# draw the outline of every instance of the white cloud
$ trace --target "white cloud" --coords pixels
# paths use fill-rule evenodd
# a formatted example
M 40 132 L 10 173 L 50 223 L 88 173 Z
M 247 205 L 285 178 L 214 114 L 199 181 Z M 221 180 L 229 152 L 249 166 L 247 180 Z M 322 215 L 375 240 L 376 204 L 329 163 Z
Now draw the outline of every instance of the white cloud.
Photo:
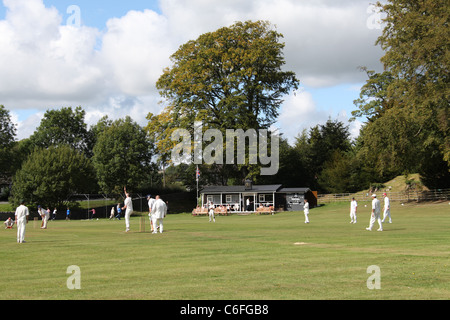
M 169 23 L 166 18 L 150 10 L 146 10 L 143 12 L 131 11 L 121 18 L 115 18 L 108 21 L 107 26 L 107 30 L 103 38 L 103 44 L 101 53 L 103 60 L 110 70 L 112 74 L 112 79 L 119 92 L 130 95 L 142 95 L 151 92 L 155 93 L 155 84 L 162 73 L 164 68 L 169 65 L 171 54 L 176 50 L 177 46 L 173 44 L 174 38 L 169 32 Z
M 363 1 L 293 1 L 289 0 L 273 1 L 266 0 L 258 11 L 260 16 L 271 21 L 277 25 L 279 31 L 285 36 L 284 40 L 286 44 L 285 52 L 287 65 L 286 67 L 296 72 L 304 84 L 310 87 L 323 87 L 336 85 L 347 82 L 361 82 L 363 76 L 358 70 L 358 66 L 368 66 L 377 67 L 381 52 L 374 45 L 379 33 L 367 28 L 366 23 L 367 17 L 366 13 L 367 3 Z
M 278 31 L 284 35 L 285 48 L 286 68 L 296 72 L 303 83 L 311 87 L 333 86 L 345 82 L 361 82 L 364 78 L 357 68 L 362 65 L 371 68 L 380 67 L 378 62 L 382 51 L 374 46 L 376 40 L 381 32 L 367 27 L 367 21 L 370 17 L 367 11 L 371 1 L 349 0 L 344 1 L 326 0 L 319 1 L 315 0 L 250 0 L 246 1 L 232 0 L 228 1 L 216 0 L 170 0 L 161 2 L 163 13 L 168 17 L 172 30 L 178 33 L 189 35 L 188 39 L 194 39 L 204 32 L 213 31 L 222 26 L 228 26 L 237 21 L 248 20 L 267 20 L 276 25 Z
M 11 108 L 44 108 L 60 103 L 90 101 L 103 91 L 102 84 L 103 72 L 99 67 L 94 48 L 98 34 L 96 29 L 84 27 L 78 28 L 61 25 L 62 19 L 56 9 L 50 8 L 45 8 L 41 0 L 5 0 L 4 3 L 8 8 L 6 20 L 0 21 L 0 56 L 4 62 L 0 64 L 0 95 L 4 104 Z
M 349 127 L 350 138 L 353 139 L 358 138 L 360 129 L 363 124 L 360 120 L 357 119 L 349 123 L 350 114 L 345 109 L 335 109 L 331 108 L 327 109 L 321 109 L 318 105 L 311 93 L 307 91 L 302 87 L 301 89 L 287 98 L 280 111 L 280 115 L 277 122 L 274 127 L 278 129 L 291 144 L 295 143 L 295 137 L 302 133 L 306 129 L 308 134 L 310 128 L 316 125 L 323 125 L 329 120 L 336 120 L 342 122 L 344 125 Z
M 18 114 L 14 111 L 10 111 L 11 121 L 13 123 L 16 125 L 17 133 L 16 140 L 20 140 L 25 139 L 32 135 L 37 127 L 38 127 L 44 115 L 44 112 L 38 112 L 34 114 L 23 120 L 20 120 Z
M 54 8 L 45 7 L 42 0 L 2 0 L 7 10 L 6 18 L 0 22 L 0 103 L 10 110 L 27 108 L 45 110 L 49 108 L 83 105 L 90 123 L 106 114 L 113 118 L 129 115 L 139 123 L 144 123 L 148 112 L 159 113 L 161 106 L 157 104 L 159 97 L 155 85 L 164 68 L 170 66 L 170 57 L 182 43 L 223 26 L 228 26 L 237 21 L 262 19 L 271 21 L 284 36 L 286 68 L 295 72 L 303 84 L 310 87 L 332 86 L 343 83 L 359 83 L 364 80 L 364 74 L 356 69 L 361 65 L 376 69 L 381 52 L 373 45 L 380 31 L 372 30 L 367 27 L 369 1 L 351 0 L 340 1 L 324 0 L 246 0 L 160 0 L 161 15 L 151 10 L 130 11 L 121 17 L 110 19 L 102 32 L 97 28 L 82 26 L 78 28 L 66 25 L 61 13 Z M 311 95 L 306 92 L 300 92 L 295 96 L 288 96 L 280 117 L 283 132 L 292 131 L 324 121 L 331 115 L 317 108 Z M 19 132 L 25 130 L 24 125 L 20 124 Z M 295 121 L 295 117 L 302 117 L 301 122 Z
M 328 115 L 326 112 L 318 110 L 315 102 L 311 94 L 303 89 L 302 89 L 287 98 L 280 111 L 279 121 L 275 125 L 290 143 L 294 143 L 294 138 L 299 134 L 301 134 L 304 129 L 308 129 L 319 123 L 325 123 L 328 119 Z
M 349 127 L 350 135 L 351 139 L 355 139 L 359 136 L 360 132 L 361 127 L 362 129 L 363 124 L 361 121 L 357 119 L 350 123 L 350 129 Z

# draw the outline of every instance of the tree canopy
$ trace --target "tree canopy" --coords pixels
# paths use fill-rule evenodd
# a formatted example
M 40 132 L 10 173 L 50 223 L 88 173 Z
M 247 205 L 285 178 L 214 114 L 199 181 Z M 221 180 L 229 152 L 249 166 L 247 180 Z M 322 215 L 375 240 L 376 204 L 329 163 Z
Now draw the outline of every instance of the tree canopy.
M 123 119 L 116 120 L 110 124 L 102 122 L 103 129 L 99 129 L 97 140 L 93 151 L 94 155 L 92 159 L 96 172 L 99 186 L 102 192 L 107 193 L 120 193 L 124 186 L 128 186 L 127 190 L 132 191 L 145 181 L 149 174 L 152 155 L 151 146 L 150 142 L 143 128 L 142 128 L 128 116 Z
M 65 145 L 69 145 L 76 149 L 81 151 L 90 156 L 92 147 L 90 144 L 91 138 L 86 124 L 84 120 L 85 116 L 85 112 L 80 106 L 73 109 L 70 107 L 66 107 L 56 110 L 47 110 L 39 126 L 30 138 L 34 145 L 45 148 L 52 146 Z
M 377 3 L 379 9 L 387 15 L 384 21 L 386 25 L 377 42 L 386 53 L 381 60 L 386 70 L 380 74 L 367 70 L 369 79 L 362 89 L 360 98 L 354 102 L 358 109 L 352 114 L 356 116 L 366 116 L 368 121 L 363 128 L 361 136 L 361 151 L 366 157 L 366 161 L 372 165 L 381 177 L 419 172 L 431 188 L 448 186 L 450 163 L 449 100 L 450 87 L 449 82 L 450 43 L 449 12 L 448 0 L 390 0 L 383 4 Z
M 195 120 L 201 120 L 215 128 L 267 128 L 277 120 L 279 107 L 283 101 L 282 96 L 297 88 L 299 83 L 293 72 L 281 70 L 285 63 L 283 52 L 284 44 L 279 41 L 283 36 L 274 30 L 268 21 L 247 22 L 238 22 L 230 27 L 223 27 L 214 32 L 205 33 L 196 40 L 190 41 L 183 45 L 171 57 L 173 64 L 172 68 L 167 68 L 157 83 L 157 87 L 168 103 L 168 107 L 175 125 L 182 127 L 192 126 Z
M 21 199 L 25 200 L 29 204 L 39 205 L 53 207 L 63 205 L 73 194 L 90 192 L 95 189 L 95 175 L 91 161 L 83 154 L 67 145 L 60 145 L 47 148 L 36 148 L 23 164 L 21 169 L 17 171 L 13 179 L 12 196 L 10 200 L 13 204 L 18 205 Z
M 8 110 L 2 105 L 0 105 L 0 178 L 10 172 L 12 165 L 10 160 L 12 155 L 11 148 L 14 145 L 16 133 L 16 128 L 12 121 Z
M 157 116 L 149 114 L 147 129 L 151 135 L 156 136 L 155 143 L 161 160 L 168 161 L 170 152 L 176 143 L 170 140 L 174 130 L 180 128 L 186 129 L 193 135 L 195 121 L 202 121 L 204 130 L 217 129 L 224 134 L 227 129 L 267 129 L 277 120 L 279 108 L 283 101 L 283 96 L 298 88 L 299 82 L 293 72 L 282 70 L 285 63 L 283 51 L 285 45 L 280 41 L 284 36 L 277 32 L 269 22 L 265 21 L 238 22 L 231 26 L 221 28 L 213 32 L 205 33 L 195 40 L 189 41 L 183 45 L 171 56 L 172 66 L 166 69 L 156 84 L 166 105 L 165 110 Z M 251 165 L 247 164 L 232 172 L 243 170 L 244 176 L 255 170 Z M 229 176 L 230 172 L 225 166 L 213 166 L 213 170 Z

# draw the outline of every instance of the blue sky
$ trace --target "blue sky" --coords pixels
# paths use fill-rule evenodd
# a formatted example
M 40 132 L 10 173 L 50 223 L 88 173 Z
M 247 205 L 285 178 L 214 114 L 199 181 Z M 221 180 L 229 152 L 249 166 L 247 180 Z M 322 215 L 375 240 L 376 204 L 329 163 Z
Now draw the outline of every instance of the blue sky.
M 62 13 L 67 12 L 67 8 L 72 5 L 76 5 L 81 8 L 82 18 L 82 22 L 83 24 L 101 29 L 105 28 L 107 20 L 114 17 L 118 18 L 124 16 L 128 11 L 133 10 L 141 11 L 148 9 L 159 12 L 159 5 L 157 0 L 149 0 L 145 1 L 141 0 L 129 0 L 125 1 L 109 0 L 93 0 L 89 1 L 85 0 L 45 0 L 44 3 L 48 6 L 54 6 Z M 69 17 L 69 14 L 65 15 Z
M 141 0 L 126 0 L 128 1 L 107 0 L 43 0 L 44 4 L 49 7 L 53 6 L 67 18 L 68 17 L 67 10 L 71 5 L 78 5 L 82 11 L 82 16 L 83 24 L 103 29 L 106 25 L 107 20 L 113 17 L 121 17 L 131 10 L 143 10 L 148 9 L 156 11 L 159 11 L 159 5 L 157 0 L 149 0 L 145 1 Z M 0 5 L 0 18 L 4 18 L 7 9 L 2 5 Z
M 107 115 L 114 119 L 128 115 L 144 126 L 147 112 L 158 113 L 162 110 L 155 84 L 163 69 L 170 65 L 169 57 L 180 45 L 205 33 L 241 20 L 270 20 L 284 36 L 286 68 L 295 72 L 302 83 L 301 90 L 285 98 L 276 127 L 290 139 L 303 130 L 331 119 L 346 122 L 354 109 L 353 100 L 358 98 L 360 89 L 366 79 L 364 74 L 357 69 L 361 65 L 379 71 L 382 51 L 373 45 L 381 32 L 380 28 L 373 28 L 370 1 L 354 0 L 337 1 L 331 0 L 316 1 L 310 0 L 164 0 L 158 1 L 54 0 L 1 0 L 0 5 L 0 79 L 0 102 L 10 111 L 18 129 L 18 140 L 31 135 L 47 109 L 81 105 L 87 112 L 86 120 L 89 125 L 95 124 L 102 116 Z M 66 9 L 75 4 L 80 9 L 81 25 L 76 28 L 69 28 L 68 23 L 73 14 Z M 364 118 L 350 124 L 352 133 L 355 137 Z

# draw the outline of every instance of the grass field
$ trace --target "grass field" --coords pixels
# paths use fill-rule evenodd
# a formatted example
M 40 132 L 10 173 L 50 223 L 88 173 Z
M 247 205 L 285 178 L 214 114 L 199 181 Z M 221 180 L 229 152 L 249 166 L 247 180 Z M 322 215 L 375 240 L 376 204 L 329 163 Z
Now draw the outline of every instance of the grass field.
M 318 300 L 341 299 L 349 300 L 370 299 L 450 299 L 450 204 L 445 203 L 393 205 L 392 212 L 393 224 L 386 224 L 384 232 L 366 231 L 371 210 L 360 203 L 357 224 L 349 224 L 348 204 L 331 204 L 310 210 L 310 224 L 304 224 L 303 212 L 283 213 L 272 216 L 239 216 L 217 217 L 216 223 L 209 223 L 207 217 L 193 217 L 189 214 L 171 215 L 164 220 L 165 234 L 150 234 L 147 218 L 146 233 L 139 233 L 139 217 L 132 218 L 131 233 L 125 233 L 124 221 L 50 221 L 48 230 L 42 230 L 31 221 L 27 226 L 25 244 L 16 244 L 16 230 L 0 230 L 0 296 L 2 300 L 30 299 L 35 300 L 159 300 Z M 81 290 L 67 289 L 67 267 L 77 265 L 81 272 Z M 381 289 L 369 290 L 366 282 L 371 275 L 366 269 L 374 264 L 380 268 Z

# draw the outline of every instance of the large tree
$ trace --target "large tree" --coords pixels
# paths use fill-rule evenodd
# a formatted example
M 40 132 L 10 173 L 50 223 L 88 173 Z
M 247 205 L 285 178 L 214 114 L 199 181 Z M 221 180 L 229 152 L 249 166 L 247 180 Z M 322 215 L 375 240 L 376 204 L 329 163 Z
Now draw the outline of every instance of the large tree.
M 336 151 L 343 152 L 348 152 L 351 148 L 349 127 L 344 125 L 345 124 L 337 120 L 329 120 L 323 125 L 317 125 L 309 130 L 310 132 L 308 141 L 309 147 L 310 169 L 314 175 L 314 179 L 310 184 L 318 189 L 315 190 L 322 190 L 323 188 L 318 184 L 316 185 L 318 179 L 324 167 L 325 163 L 331 159 Z
M 152 154 L 151 144 L 144 129 L 127 116 L 123 119 L 117 120 L 111 123 L 105 122 L 103 118 L 101 128 L 97 133 L 96 143 L 94 149 L 93 161 L 101 191 L 107 193 L 121 193 L 125 185 L 129 191 L 136 191 L 146 180 L 150 174 L 150 166 Z
M 36 148 L 23 164 L 21 169 L 17 171 L 13 179 L 12 196 L 10 200 L 14 205 L 18 205 L 22 198 L 29 204 L 39 205 L 52 207 L 64 205 L 73 194 L 82 193 L 88 193 L 95 189 L 95 175 L 91 161 L 82 153 L 74 149 L 67 145 L 61 145 L 57 147 L 53 146 L 46 148 Z
M 65 145 L 67 144 L 78 150 L 82 151 L 88 156 L 92 156 L 92 147 L 90 143 L 92 139 L 90 133 L 84 120 L 85 116 L 85 112 L 80 106 L 73 109 L 70 107 L 66 107 L 56 110 L 47 110 L 39 126 L 30 138 L 33 144 L 39 147 L 47 148 L 51 146 Z
M 381 175 L 420 172 L 429 187 L 443 187 L 448 186 L 450 158 L 449 99 L 450 88 L 449 81 L 450 44 L 449 11 L 448 0 L 390 0 L 383 4 L 378 3 L 380 10 L 386 14 L 384 30 L 377 42 L 386 53 L 381 59 L 386 70 L 381 74 L 368 73 L 369 79 L 361 93 L 361 98 L 355 102 L 359 109 L 354 115 L 366 115 L 369 120 L 365 126 L 362 152 Z
M 12 162 L 11 161 L 11 149 L 14 144 L 15 140 L 16 132 L 16 128 L 12 121 L 8 110 L 2 105 L 0 105 L 0 179 L 5 178 L 10 174 Z
M 173 67 L 166 69 L 158 81 L 157 86 L 163 97 L 167 99 L 174 119 L 178 124 L 186 123 L 192 125 L 194 120 L 202 120 L 218 128 L 266 128 L 276 121 L 279 107 L 283 101 L 282 96 L 289 93 L 291 89 L 298 87 L 298 81 L 293 72 L 281 70 L 285 63 L 283 52 L 284 44 L 279 41 L 283 36 L 274 30 L 269 22 L 261 21 L 254 22 L 248 21 L 236 23 L 230 27 L 219 28 L 219 30 L 201 35 L 197 40 L 190 41 L 183 45 L 171 57 Z
M 173 65 L 166 69 L 156 84 L 167 105 L 163 113 L 157 116 L 149 115 L 149 132 L 158 130 L 159 136 L 157 143 L 159 153 L 167 155 L 175 143 L 169 141 L 174 128 L 184 128 L 193 134 L 195 121 L 203 121 L 203 130 L 212 129 L 220 129 L 224 134 L 226 129 L 267 129 L 276 121 L 283 96 L 299 86 L 299 82 L 293 72 L 282 70 L 285 63 L 283 52 L 284 44 L 280 41 L 283 36 L 275 30 L 268 21 L 246 21 L 237 23 L 229 27 L 223 27 L 214 32 L 205 33 L 195 40 L 190 41 L 180 47 L 171 57 Z
M 2 105 L 0 105 L 0 148 L 8 147 L 9 146 L 15 141 L 16 129 L 14 124 L 12 123 L 10 115 L 8 110 Z

